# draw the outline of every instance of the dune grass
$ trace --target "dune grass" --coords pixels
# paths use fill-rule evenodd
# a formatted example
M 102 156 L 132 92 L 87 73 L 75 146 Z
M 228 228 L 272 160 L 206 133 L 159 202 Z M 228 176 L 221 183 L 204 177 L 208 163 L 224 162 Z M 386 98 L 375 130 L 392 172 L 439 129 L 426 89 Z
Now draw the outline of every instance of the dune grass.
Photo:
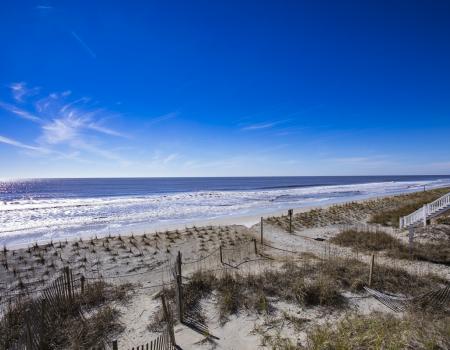
M 238 273 L 226 272 L 220 275 L 200 271 L 191 276 L 184 288 L 184 294 L 186 302 L 186 311 L 198 312 L 198 305 L 201 299 L 207 297 L 213 293 L 218 304 L 221 322 L 226 322 L 229 316 L 244 310 L 261 314 L 270 314 L 273 310 L 273 301 L 280 300 L 308 307 L 315 306 L 321 306 L 333 309 L 344 307 L 347 300 L 341 295 L 342 291 L 363 292 L 363 287 L 367 284 L 369 269 L 368 264 L 352 259 L 331 258 L 327 260 L 317 260 L 307 266 L 294 263 L 285 264 L 281 269 L 269 269 L 257 274 L 242 275 Z M 420 276 L 409 274 L 403 270 L 384 266 L 376 266 L 372 281 L 372 287 L 382 291 L 414 296 L 434 289 L 438 285 L 446 282 L 435 275 Z
M 385 251 L 387 256 L 400 259 L 404 259 L 426 261 L 441 264 L 450 265 L 450 242 L 444 241 L 438 244 L 430 243 L 422 243 L 414 242 L 411 246 L 384 232 L 380 231 L 373 232 L 369 231 L 353 230 L 344 230 L 330 240 L 333 243 L 343 246 L 352 248 L 355 250 L 368 252 Z
M 229 316 L 243 310 L 264 314 L 272 313 L 272 303 L 274 299 L 298 303 L 305 306 L 320 305 L 332 307 L 340 307 L 344 301 L 337 288 L 337 284 L 328 279 L 322 278 L 307 280 L 300 270 L 283 269 L 283 271 L 267 270 L 259 274 L 252 274 L 244 276 L 239 274 L 225 273 L 219 277 L 207 272 L 198 272 L 194 274 L 184 289 L 184 294 L 187 300 L 186 305 L 188 310 L 195 310 L 201 298 L 206 297 L 214 291 L 217 299 L 221 322 L 225 323 Z
M 102 345 L 110 341 L 109 334 L 121 331 L 122 327 L 118 320 L 119 313 L 110 303 L 114 301 L 126 301 L 127 295 L 127 286 L 116 287 L 101 281 L 88 284 L 83 295 L 78 295 L 66 302 L 61 301 L 57 304 L 48 305 L 44 300 L 24 300 L 11 306 L 0 321 L 0 349 L 9 349 L 18 341 L 24 340 L 24 332 L 26 328 L 26 320 L 38 316 L 30 314 L 30 310 L 46 310 L 46 314 L 39 317 L 46 322 L 45 327 L 38 330 L 41 348 L 49 349 L 70 348 L 89 348 Z M 82 317 L 80 313 L 89 314 L 89 317 Z
M 370 232 L 372 231 L 363 231 L 359 230 L 349 229 L 341 232 L 331 239 L 330 238 L 330 242 L 343 246 L 347 247 L 351 247 L 357 250 L 362 251 L 380 251 L 396 247 L 401 244 L 399 240 L 388 234 L 384 232 L 380 231 Z
M 307 346 L 298 348 L 308 350 L 331 349 L 361 349 L 374 350 L 389 349 L 393 350 L 410 349 L 427 349 L 442 350 L 450 348 L 450 316 L 446 315 L 414 314 L 409 314 L 402 318 L 391 315 L 376 313 L 364 316 L 360 315 L 350 315 L 336 324 L 328 324 L 316 327 L 308 332 Z
M 399 218 L 410 214 L 422 207 L 426 204 L 431 202 L 439 198 L 443 195 L 449 192 L 448 187 L 443 189 L 438 189 L 429 191 L 419 192 L 404 196 L 404 200 L 398 203 L 398 205 L 393 207 L 386 210 L 383 210 L 372 215 L 370 221 L 371 223 L 380 224 L 386 226 L 399 227 Z
M 431 190 L 399 195 L 376 199 L 338 204 L 325 208 L 319 208 L 294 214 L 293 221 L 293 227 L 294 231 L 306 228 L 321 227 L 329 225 L 342 224 L 351 224 L 356 222 L 367 221 L 388 226 L 398 227 L 400 217 L 411 213 L 427 203 L 431 202 L 445 194 L 450 192 L 450 188 L 440 188 Z M 283 216 L 276 216 L 267 218 L 266 222 L 276 225 L 288 231 L 289 227 L 289 217 L 285 215 Z

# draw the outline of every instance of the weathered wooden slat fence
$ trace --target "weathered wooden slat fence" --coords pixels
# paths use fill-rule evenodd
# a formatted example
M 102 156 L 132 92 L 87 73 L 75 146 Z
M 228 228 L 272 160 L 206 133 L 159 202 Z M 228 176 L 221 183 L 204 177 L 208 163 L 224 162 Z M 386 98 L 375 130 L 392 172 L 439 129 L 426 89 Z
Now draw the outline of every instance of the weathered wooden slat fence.
M 30 350 L 39 349 L 45 349 L 49 347 L 45 334 L 53 327 L 55 321 L 54 316 L 69 312 L 79 312 L 82 318 L 81 311 L 74 310 L 72 300 L 81 293 L 80 285 L 74 280 L 72 272 L 67 266 L 60 276 L 55 279 L 49 286 L 42 290 L 41 295 L 34 299 L 20 298 L 10 305 L 11 308 L 18 307 L 24 308 L 24 320 L 25 325 L 22 330 L 22 334 L 17 342 L 13 344 L 9 344 L 9 348 L 14 349 L 25 349 Z M 4 318 L 2 322 L 9 322 L 8 318 Z M 8 329 L 8 323 L 5 328 Z
M 128 349 L 129 350 L 171 350 L 178 349 L 175 344 L 173 344 L 171 340 L 171 336 L 170 331 L 171 333 L 170 325 L 167 325 L 164 329 L 161 335 L 151 341 Z M 122 349 L 120 345 L 117 341 L 114 341 L 112 345 L 112 350 L 117 350 Z

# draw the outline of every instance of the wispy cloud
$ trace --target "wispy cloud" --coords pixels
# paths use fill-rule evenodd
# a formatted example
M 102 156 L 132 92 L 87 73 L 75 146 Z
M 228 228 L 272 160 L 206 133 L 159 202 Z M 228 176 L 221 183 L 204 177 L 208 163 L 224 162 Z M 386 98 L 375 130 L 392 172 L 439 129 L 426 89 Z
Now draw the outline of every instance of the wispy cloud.
M 33 114 L 25 110 L 13 105 L 1 102 L 0 103 L 0 108 L 2 108 L 7 111 L 23 119 L 26 119 L 35 122 L 40 122 L 41 120 L 42 119 Z
M 177 153 L 173 153 L 171 154 L 170 154 L 164 158 L 162 160 L 163 164 L 167 164 L 178 158 L 179 155 Z
M 25 150 L 28 155 L 35 156 L 44 156 L 53 155 L 57 159 L 67 159 L 76 160 L 82 162 L 86 162 L 86 160 L 79 158 L 79 152 L 70 152 L 66 153 L 62 152 L 52 149 L 34 145 L 26 144 L 17 140 L 7 137 L 0 135 L 0 143 L 6 144 L 10 146 Z
M 93 130 L 100 133 L 113 136 L 121 137 L 125 137 L 124 134 L 92 121 L 92 118 L 89 114 L 85 115 L 79 115 L 73 111 L 71 111 L 61 118 L 56 118 L 44 123 L 42 127 L 43 132 L 42 139 L 45 142 L 51 144 L 55 144 L 72 140 L 76 138 L 81 138 L 83 130 Z
M 0 135 L 0 143 L 6 144 L 12 146 L 23 149 L 42 152 L 47 153 L 51 152 L 50 151 L 44 148 L 36 146 L 25 144 L 19 141 L 3 136 Z
M 14 115 L 37 124 L 40 129 L 40 134 L 36 140 L 38 147 L 3 136 L 2 143 L 21 148 L 68 158 L 80 158 L 78 156 L 87 153 L 110 160 L 116 161 L 123 165 L 130 163 L 121 157 L 112 149 L 105 148 L 105 138 L 100 138 L 101 134 L 112 137 L 129 137 L 123 133 L 116 130 L 108 124 L 108 120 L 117 116 L 100 108 L 93 109 L 89 107 L 89 98 L 81 98 L 70 101 L 71 91 L 67 90 L 60 93 L 52 93 L 31 103 L 34 108 L 24 108 L 11 104 L 0 102 L 0 107 Z
M 24 99 L 28 96 L 32 96 L 37 94 L 40 88 L 36 87 L 32 88 L 28 88 L 26 83 L 24 82 L 19 82 L 17 83 L 12 83 L 9 87 L 11 90 L 12 95 L 16 102 L 24 102 Z
M 127 137 L 129 136 L 125 134 L 107 127 L 99 123 L 90 121 L 92 122 L 90 122 L 86 123 L 85 127 L 88 129 L 96 131 L 107 135 L 121 137 Z
M 71 30 L 71 34 L 73 37 L 81 46 L 91 57 L 95 59 L 97 57 L 95 52 L 82 40 L 76 32 L 72 31 Z
M 176 118 L 179 114 L 178 112 L 171 112 L 154 118 L 148 121 L 146 124 L 148 126 L 165 121 Z
M 251 124 L 245 126 L 240 129 L 243 131 L 248 131 L 265 129 L 269 129 L 281 124 L 288 122 L 290 120 L 280 120 L 278 121 L 272 121 L 259 123 Z
M 170 163 L 181 156 L 177 153 L 170 153 L 168 154 L 163 152 L 159 150 L 155 150 L 151 159 L 149 163 L 151 166 L 160 165 L 166 165 Z

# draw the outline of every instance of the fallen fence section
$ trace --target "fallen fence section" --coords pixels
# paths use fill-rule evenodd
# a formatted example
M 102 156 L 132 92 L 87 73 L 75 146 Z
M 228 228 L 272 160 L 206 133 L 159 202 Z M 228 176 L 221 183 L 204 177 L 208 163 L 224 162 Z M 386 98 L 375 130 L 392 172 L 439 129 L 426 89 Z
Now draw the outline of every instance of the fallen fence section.
M 141 345 L 137 345 L 136 347 L 128 348 L 128 350 L 173 350 L 178 349 L 176 345 L 172 344 L 170 337 L 170 330 L 168 325 L 164 330 L 162 334 L 155 339 L 149 342 L 145 343 Z M 122 349 L 116 340 L 111 347 L 115 350 Z
M 446 286 L 446 287 L 435 290 L 413 298 L 389 294 L 380 292 L 367 287 L 363 287 L 368 293 L 381 303 L 390 309 L 395 312 L 404 312 L 409 307 L 434 307 L 436 308 L 450 305 L 450 286 Z

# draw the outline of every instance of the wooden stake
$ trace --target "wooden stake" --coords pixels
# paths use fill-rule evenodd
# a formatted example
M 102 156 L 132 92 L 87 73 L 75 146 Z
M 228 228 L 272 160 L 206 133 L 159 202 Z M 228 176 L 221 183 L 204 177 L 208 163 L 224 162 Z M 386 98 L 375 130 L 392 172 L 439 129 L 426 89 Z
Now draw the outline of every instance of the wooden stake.
M 289 209 L 288 211 L 289 219 L 289 233 L 292 233 L 292 221 L 293 209 Z
M 182 282 L 181 261 L 181 253 L 179 250 L 177 258 L 177 302 L 178 314 L 180 323 L 184 322 L 183 321 L 183 306 L 182 304 L 183 300 L 182 295 Z
M 70 271 L 69 267 L 65 267 L 64 270 L 65 270 L 67 285 L 68 296 L 70 300 L 72 297 L 72 291 L 70 275 Z
M 161 293 L 161 298 L 163 309 L 164 315 L 168 325 L 169 334 L 172 345 L 176 345 L 175 340 L 173 325 L 172 319 L 168 311 L 168 310 L 165 299 L 164 293 Z
M 112 346 L 113 350 L 118 350 L 118 344 L 117 340 L 114 340 L 112 344 Z
M 222 249 L 222 245 L 220 245 L 219 248 L 220 256 L 220 260 L 221 264 L 223 264 L 223 260 Z
M 373 254 L 372 253 L 370 265 L 369 277 L 369 281 L 368 284 L 370 288 L 372 284 L 372 282 L 373 271 L 374 265 L 375 255 Z
M 182 263 L 181 253 L 182 252 L 178 251 L 177 260 L 177 267 L 178 271 L 177 271 L 180 276 L 182 275 L 181 265 Z
M 83 274 L 80 279 L 81 285 L 81 293 L 84 294 L 85 286 L 85 278 Z
M 261 217 L 260 230 L 260 242 L 262 246 L 263 244 L 263 217 Z
M 257 243 L 256 239 L 253 239 L 254 244 L 254 248 L 255 254 L 256 256 L 258 254 L 257 249 Z

